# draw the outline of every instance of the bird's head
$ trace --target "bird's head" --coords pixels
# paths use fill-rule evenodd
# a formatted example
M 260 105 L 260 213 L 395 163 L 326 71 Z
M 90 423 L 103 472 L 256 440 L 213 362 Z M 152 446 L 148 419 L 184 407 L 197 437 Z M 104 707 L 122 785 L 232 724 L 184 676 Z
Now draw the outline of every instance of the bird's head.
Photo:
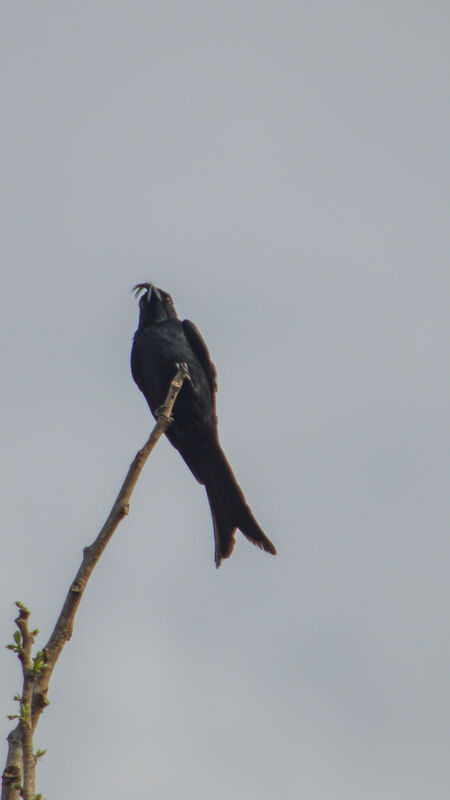
M 177 318 L 177 314 L 171 297 L 168 293 L 158 288 L 150 283 L 139 283 L 132 288 L 137 299 L 140 295 L 139 306 L 140 311 L 139 326 L 140 328 L 150 324 L 172 318 Z

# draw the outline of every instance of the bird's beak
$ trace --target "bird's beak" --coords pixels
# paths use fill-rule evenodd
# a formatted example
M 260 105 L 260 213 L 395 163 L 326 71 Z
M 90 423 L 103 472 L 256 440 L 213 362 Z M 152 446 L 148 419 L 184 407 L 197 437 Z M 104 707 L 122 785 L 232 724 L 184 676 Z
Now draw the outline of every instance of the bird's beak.
M 158 301 L 161 302 L 161 295 L 157 287 L 150 283 L 149 286 L 147 293 L 147 302 L 150 303 L 152 294 L 153 293 Z

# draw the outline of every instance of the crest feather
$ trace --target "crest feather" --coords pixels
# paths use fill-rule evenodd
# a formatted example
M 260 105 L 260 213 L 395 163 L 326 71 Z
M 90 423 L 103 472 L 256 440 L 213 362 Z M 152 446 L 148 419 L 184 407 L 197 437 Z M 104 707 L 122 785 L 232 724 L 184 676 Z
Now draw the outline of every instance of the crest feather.
M 145 283 L 139 283 L 134 286 L 132 290 L 136 299 L 138 299 L 140 294 L 143 292 L 148 292 L 151 286 L 151 284 L 147 282 L 143 282 Z

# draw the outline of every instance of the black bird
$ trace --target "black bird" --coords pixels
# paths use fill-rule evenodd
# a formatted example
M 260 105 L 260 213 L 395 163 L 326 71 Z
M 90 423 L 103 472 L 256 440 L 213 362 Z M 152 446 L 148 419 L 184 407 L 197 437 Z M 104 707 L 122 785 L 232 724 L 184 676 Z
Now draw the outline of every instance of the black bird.
M 196 326 L 189 320 L 179 321 L 172 299 L 168 293 L 149 283 L 141 283 L 134 287 L 136 298 L 142 293 L 139 303 L 140 313 L 138 327 L 134 337 L 131 355 L 131 367 L 133 378 L 144 395 L 155 419 L 165 399 L 178 364 L 186 363 L 190 378 L 185 380 L 175 403 L 172 422 L 165 434 L 171 443 L 178 450 L 195 477 L 206 489 L 213 521 L 215 541 L 215 563 L 218 568 L 222 559 L 230 556 L 234 545 L 234 533 L 237 528 L 252 542 L 267 552 L 275 555 L 276 549 L 255 520 L 219 443 L 215 399 L 217 387 L 215 367 L 211 360 L 207 346 Z

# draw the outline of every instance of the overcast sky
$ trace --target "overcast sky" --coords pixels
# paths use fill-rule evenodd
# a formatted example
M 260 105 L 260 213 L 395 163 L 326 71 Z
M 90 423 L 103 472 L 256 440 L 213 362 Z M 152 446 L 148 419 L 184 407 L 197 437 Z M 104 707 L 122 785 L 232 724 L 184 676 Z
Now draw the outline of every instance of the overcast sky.
M 129 373 L 129 353 L 138 313 L 130 288 L 149 279 L 172 294 L 179 314 L 195 321 L 208 343 L 219 378 L 218 409 L 222 444 L 257 518 L 279 550 L 275 559 L 253 547 L 240 534 L 232 558 L 215 570 L 212 526 L 206 496 L 168 441 L 161 442 L 144 469 L 127 518 L 119 528 L 88 585 L 70 642 L 58 663 L 50 685 L 50 705 L 38 727 L 36 746 L 48 751 L 38 771 L 38 789 L 48 799 L 152 797 L 162 800 L 274 800 L 448 800 L 450 780 L 449 503 L 449 407 L 448 122 L 447 3 L 438 1 L 198 2 L 4 0 L 0 9 L 2 168 L 0 213 L 2 393 L 0 644 L 12 640 L 15 599 L 27 603 L 45 644 L 82 555 L 104 521 L 131 460 L 147 436 L 153 420 Z M 17 659 L 0 647 L 2 738 L 7 735 L 20 681 Z

